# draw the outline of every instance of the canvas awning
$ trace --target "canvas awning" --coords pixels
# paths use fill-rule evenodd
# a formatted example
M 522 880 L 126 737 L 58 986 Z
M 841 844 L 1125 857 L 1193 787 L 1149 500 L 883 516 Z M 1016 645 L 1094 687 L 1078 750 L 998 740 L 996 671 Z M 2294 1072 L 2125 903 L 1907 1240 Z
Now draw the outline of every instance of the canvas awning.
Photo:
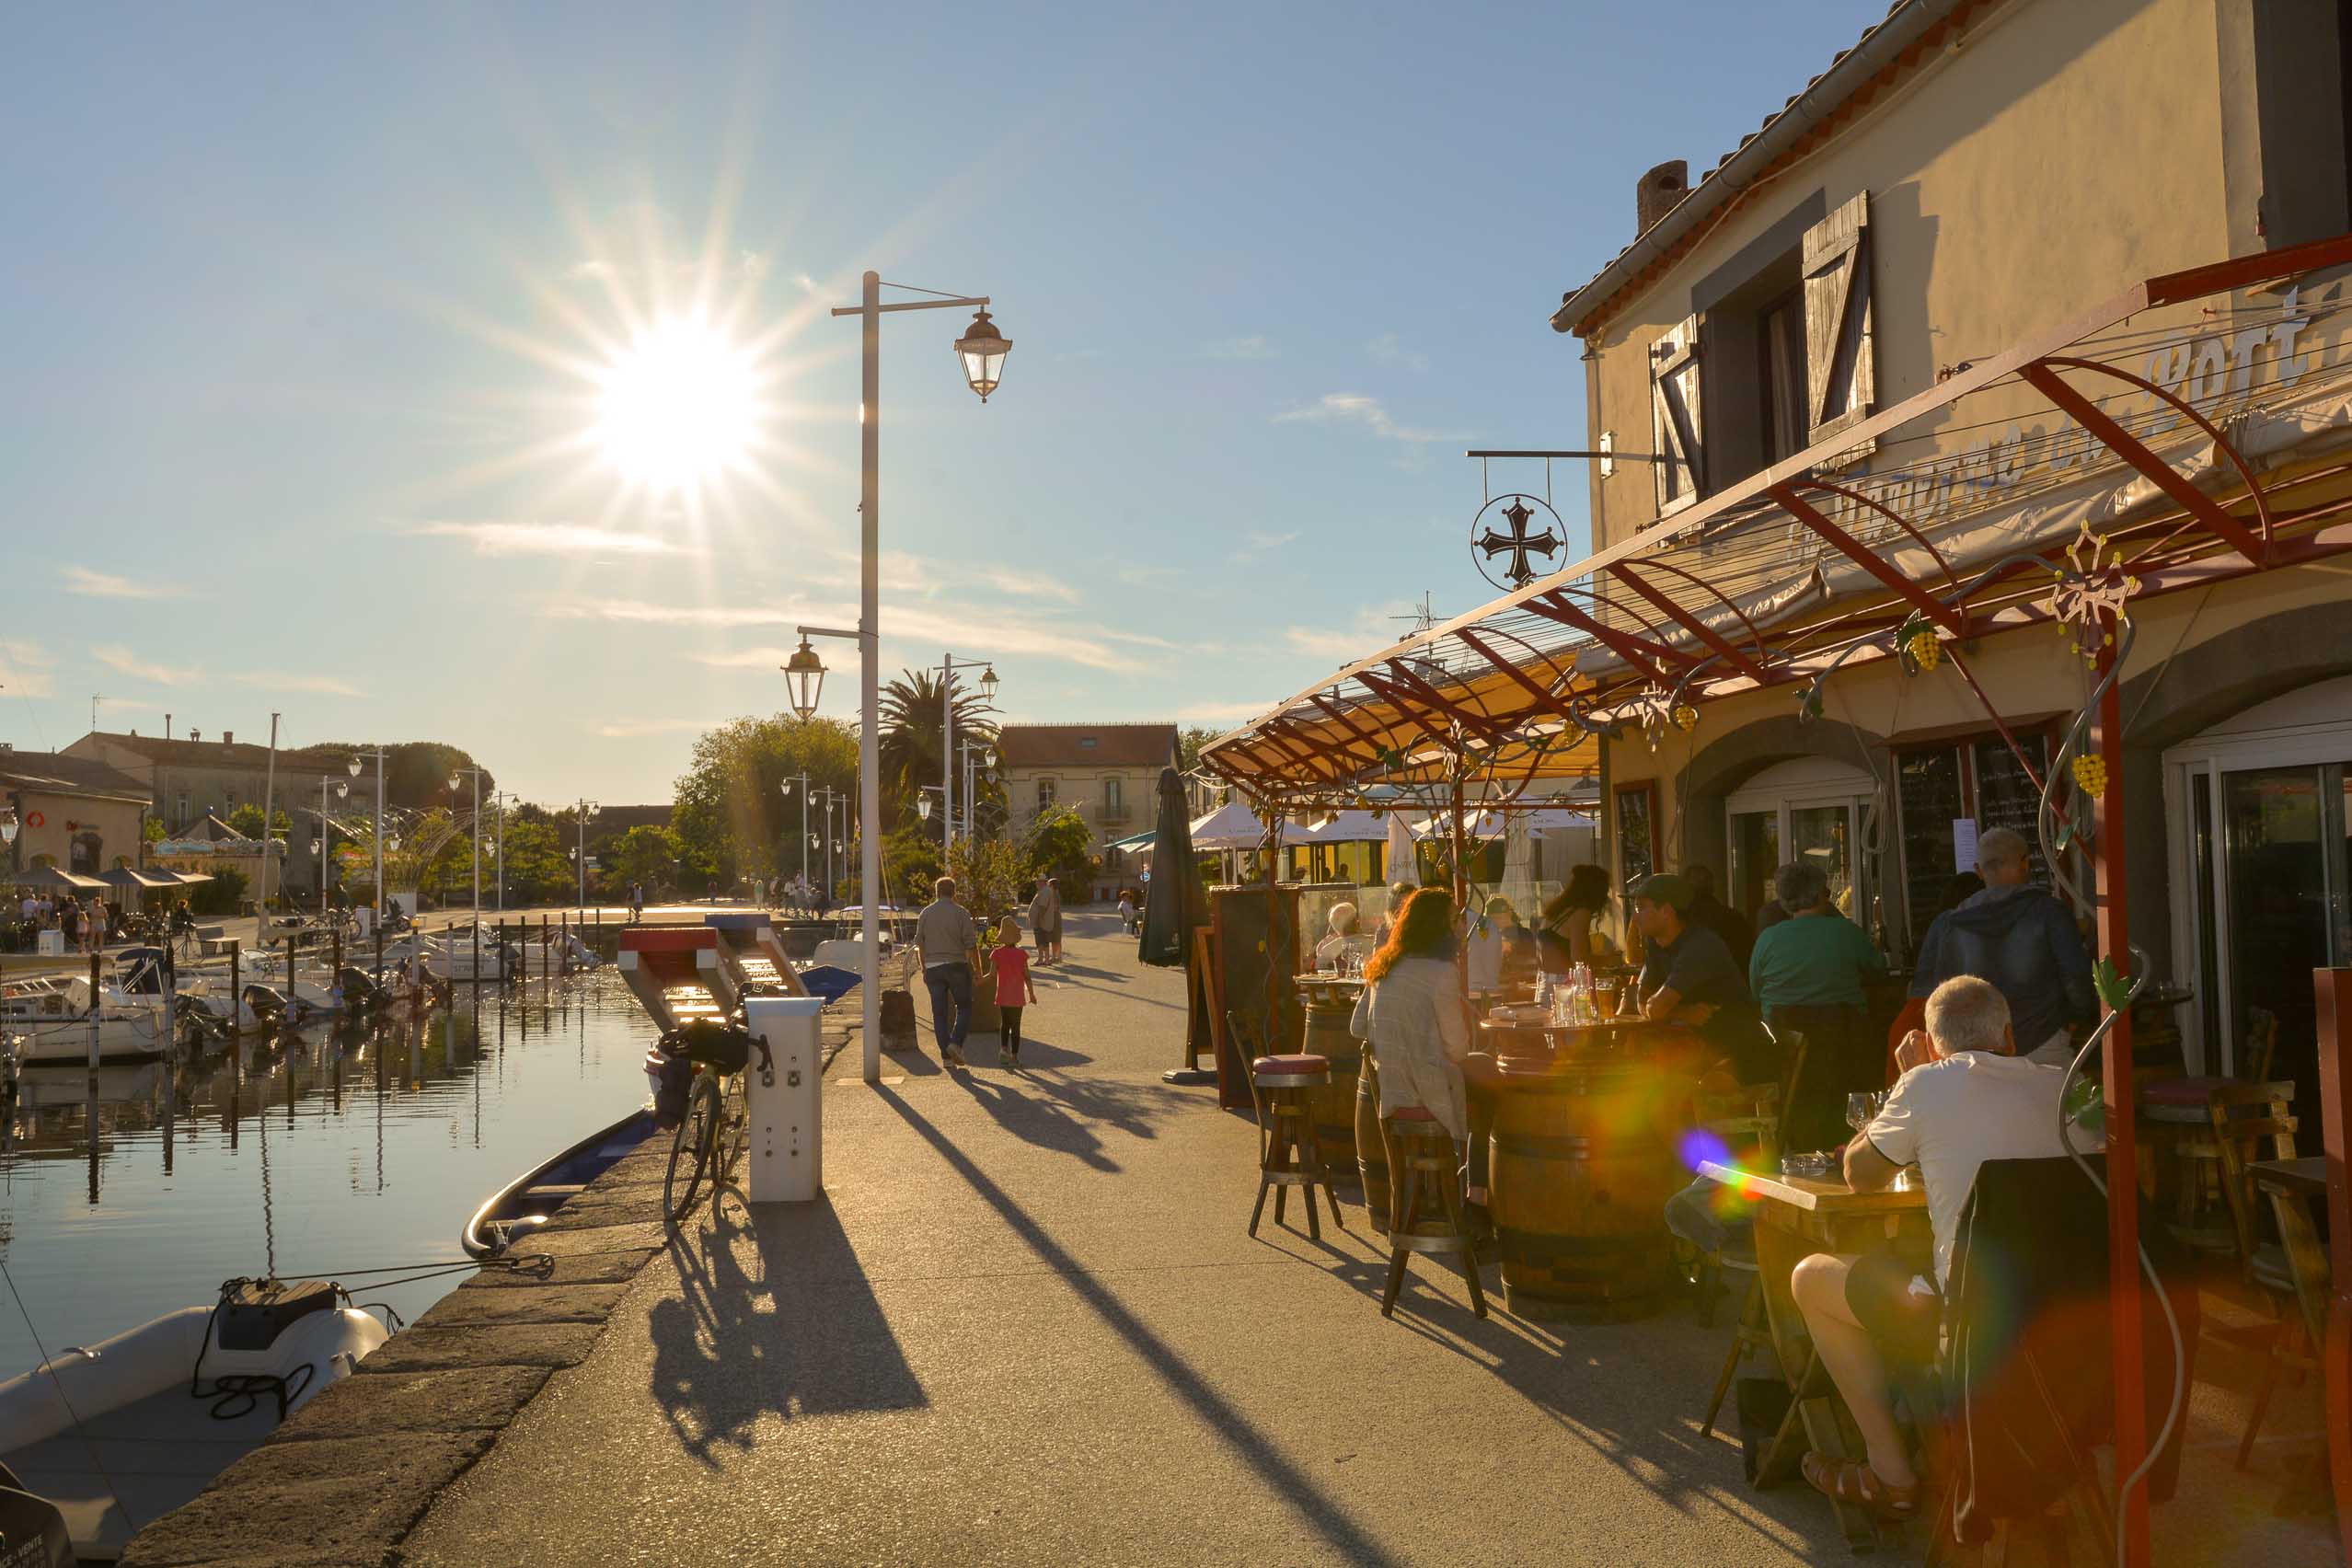
M 2352 527 L 2320 468 L 2352 449 L 2352 404 L 2342 386 L 2352 346 L 2326 319 L 2334 306 L 2297 300 L 2304 275 L 2352 262 L 2352 235 L 2147 279 L 2083 315 L 1956 368 L 1931 387 L 1568 567 L 1353 663 L 1204 748 L 1203 765 L 1255 798 L 1287 806 L 1356 804 L 1375 783 L 1426 789 L 1468 779 L 1471 799 L 1597 775 L 1598 737 L 1688 732 L 1708 702 L 1768 686 L 1809 686 L 1831 668 L 1893 657 L 1920 627 L 1950 650 L 1987 634 L 2062 619 L 2047 568 L 2093 524 L 2141 596 L 2174 592 L 2352 550 Z M 2182 381 L 2187 398 L 2140 376 L 2153 343 L 2168 331 L 2188 355 L 2219 311 L 2293 344 L 2295 377 Z M 1939 431 L 1987 431 L 1969 452 L 1943 451 Z
M 51 864 L 41 864 L 18 872 L 14 879 L 16 885 L 36 889 L 63 890 L 77 892 L 103 892 L 110 885 L 103 881 L 63 870 Z
M 179 885 L 177 879 L 125 867 L 118 867 L 102 873 L 100 881 L 121 889 L 144 891 Z

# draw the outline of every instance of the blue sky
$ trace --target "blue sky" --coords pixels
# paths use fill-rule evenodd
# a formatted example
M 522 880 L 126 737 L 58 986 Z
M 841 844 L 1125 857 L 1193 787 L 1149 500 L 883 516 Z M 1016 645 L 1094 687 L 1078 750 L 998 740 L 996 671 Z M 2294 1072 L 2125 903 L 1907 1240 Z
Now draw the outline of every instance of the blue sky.
M 966 317 L 945 310 L 889 317 L 882 369 L 884 672 L 954 651 L 997 659 L 1008 720 L 1233 721 L 1382 642 L 1425 590 L 1444 615 L 1488 597 L 1465 545 L 1481 483 L 1462 447 L 1581 444 L 1581 369 L 1546 312 L 1631 237 L 1635 176 L 1671 156 L 1703 169 L 1885 11 L 1875 0 L 1753 5 L 945 6 L 34 7 L 15 18 L 0 99 L 0 473 L 6 474 L 0 739 L 54 747 L 83 733 L 97 693 L 105 727 L 262 736 L 278 709 L 284 740 L 443 738 L 535 799 L 663 800 L 705 724 L 783 706 L 779 663 L 795 622 L 855 619 L 858 330 L 824 308 L 855 301 L 858 274 L 991 297 L 1013 348 L 1003 388 L 985 409 L 964 389 L 948 347 Z M 602 370 L 652 324 L 699 311 L 757 378 L 758 436 L 741 470 L 684 496 L 629 482 L 595 438 Z M 855 709 L 852 651 L 833 644 L 826 710 Z M 1581 546 L 1583 476 L 1561 465 L 1554 491 Z

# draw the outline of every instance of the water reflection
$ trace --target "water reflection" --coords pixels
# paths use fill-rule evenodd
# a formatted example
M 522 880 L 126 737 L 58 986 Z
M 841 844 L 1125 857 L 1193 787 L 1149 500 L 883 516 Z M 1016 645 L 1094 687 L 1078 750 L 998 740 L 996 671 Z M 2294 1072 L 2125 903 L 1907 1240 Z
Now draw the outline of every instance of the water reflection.
M 365 1027 L 221 1042 L 184 1059 L 98 1068 L 51 1066 L 23 1069 L 0 1123 L 0 1253 L 50 1343 L 88 1343 L 179 1307 L 209 1300 L 225 1277 L 265 1273 L 330 1275 L 378 1265 L 457 1259 L 456 1228 L 488 1193 L 521 1170 L 631 1111 L 646 1097 L 640 1060 L 651 1029 L 618 977 L 609 972 L 457 996 L 457 1008 Z M 0 1378 L 38 1360 L 24 1320 L 0 1307 Z M 376 1293 L 412 1317 L 454 1283 L 444 1278 Z

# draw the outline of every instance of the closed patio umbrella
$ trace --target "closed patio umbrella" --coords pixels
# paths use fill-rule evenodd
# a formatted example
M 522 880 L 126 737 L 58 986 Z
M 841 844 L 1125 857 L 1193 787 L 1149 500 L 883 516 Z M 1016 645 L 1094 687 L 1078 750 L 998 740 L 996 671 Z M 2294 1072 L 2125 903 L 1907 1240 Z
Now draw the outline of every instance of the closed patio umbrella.
M 1209 923 L 1205 894 L 1197 875 L 1187 799 L 1180 774 L 1173 767 L 1161 770 L 1152 857 L 1152 873 L 1147 886 L 1139 947 L 1140 961 L 1156 966 L 1190 968 L 1195 949 L 1194 933 Z M 1199 980 L 1189 974 L 1184 1066 L 1162 1075 L 1167 1082 L 1183 1084 L 1214 1081 L 1215 1075 L 1197 1068 L 1197 1051 L 1203 1036 L 1214 1041 L 1214 1020 L 1204 1018 Z

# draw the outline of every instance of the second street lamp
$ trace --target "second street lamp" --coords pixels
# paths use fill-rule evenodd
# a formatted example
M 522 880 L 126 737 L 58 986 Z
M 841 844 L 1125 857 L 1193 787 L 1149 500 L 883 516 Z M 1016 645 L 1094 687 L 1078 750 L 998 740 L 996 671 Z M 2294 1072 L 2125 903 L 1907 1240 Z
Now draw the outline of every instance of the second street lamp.
M 860 590 L 859 624 L 852 631 L 806 627 L 797 628 L 803 640 L 814 635 L 847 637 L 858 641 L 860 663 L 859 812 L 861 922 L 860 990 L 862 1015 L 861 1078 L 870 1085 L 881 1078 L 881 980 L 880 976 L 881 816 L 879 747 L 880 419 L 879 385 L 881 322 L 884 313 L 936 308 L 972 308 L 979 312 L 955 346 L 968 386 L 984 399 L 998 387 L 1009 343 L 987 316 L 988 297 L 938 297 L 882 304 L 879 273 L 869 271 L 862 275 L 860 304 L 833 309 L 835 317 L 858 317 L 861 323 L 860 473 Z M 813 660 L 805 668 L 813 675 L 823 667 Z

